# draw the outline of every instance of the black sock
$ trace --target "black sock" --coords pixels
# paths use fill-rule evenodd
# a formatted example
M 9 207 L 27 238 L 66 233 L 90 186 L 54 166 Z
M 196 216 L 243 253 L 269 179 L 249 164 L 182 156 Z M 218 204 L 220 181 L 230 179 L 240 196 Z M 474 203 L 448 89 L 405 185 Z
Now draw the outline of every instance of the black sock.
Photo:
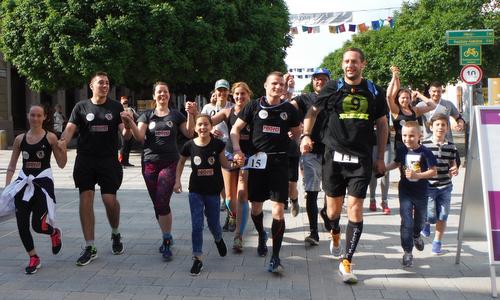
M 273 242 L 273 256 L 279 258 L 279 255 L 283 238 L 285 229 L 285 221 L 284 219 L 280 220 L 277 220 L 273 218 L 273 220 L 271 230 Z
M 340 216 L 336 217 L 338 218 L 332 219 L 328 219 L 330 225 L 331 231 L 335 234 L 341 233 L 340 232 Z
M 260 236 L 264 235 L 263 220 L 263 212 L 259 213 L 261 214 L 255 215 L 251 214 L 251 217 L 253 221 L 255 228 L 259 235 Z
M 310 231 L 313 232 L 317 232 L 318 230 L 318 218 L 317 220 L 318 212 L 317 200 L 318 192 L 316 191 L 306 191 L 306 209 L 310 225 Z
M 346 233 L 346 251 L 345 258 L 350 261 L 351 261 L 357 246 L 359 242 L 363 227 L 363 221 L 359 222 L 355 222 L 349 221 L 347 226 Z

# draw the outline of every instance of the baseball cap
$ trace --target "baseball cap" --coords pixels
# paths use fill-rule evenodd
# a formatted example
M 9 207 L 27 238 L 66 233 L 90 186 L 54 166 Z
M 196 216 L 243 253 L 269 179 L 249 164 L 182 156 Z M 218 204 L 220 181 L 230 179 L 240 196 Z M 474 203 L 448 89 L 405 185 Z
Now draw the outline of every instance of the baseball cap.
M 230 86 L 228 81 L 224 79 L 220 79 L 216 81 L 215 85 L 215 89 L 222 88 L 224 88 L 228 90 L 230 89 Z
M 326 68 L 316 68 L 313 73 L 312 76 L 313 77 L 317 76 L 318 75 L 326 75 L 330 80 L 330 71 Z

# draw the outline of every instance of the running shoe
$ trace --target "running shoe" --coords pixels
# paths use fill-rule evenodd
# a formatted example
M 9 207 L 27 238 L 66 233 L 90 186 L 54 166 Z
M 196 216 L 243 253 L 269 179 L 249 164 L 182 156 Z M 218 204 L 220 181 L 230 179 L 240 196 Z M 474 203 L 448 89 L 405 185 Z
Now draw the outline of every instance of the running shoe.
M 259 236 L 259 239 L 257 249 L 258 255 L 262 257 L 266 256 L 268 251 L 268 248 L 266 244 L 268 237 L 267 238 L 267 233 L 263 232 L 265 233 L 261 236 Z
M 227 252 L 227 248 L 225 243 L 223 239 L 221 237 L 220 241 L 215 241 L 215 243 L 217 247 L 219 255 L 222 257 L 226 256 Z
M 275 273 L 281 273 L 284 269 L 280 262 L 280 258 L 273 256 L 272 255 L 268 268 L 268 272 Z
M 233 243 L 233 247 L 232 247 L 235 253 L 242 253 L 243 251 L 243 245 L 242 238 L 240 237 L 235 237 Z
M 51 238 L 52 250 L 53 255 L 57 255 L 61 250 L 63 245 L 62 242 L 62 233 L 60 229 L 58 228 L 54 228 L 54 230 L 50 237 Z
M 163 241 L 161 245 L 159 248 L 159 253 L 163 253 L 164 251 L 164 246 Z M 170 239 L 170 246 L 173 246 L 174 245 L 174 241 L 172 236 Z
M 291 204 L 291 208 L 290 212 L 293 217 L 295 217 L 299 214 L 300 210 L 300 206 L 298 200 L 293 201 L 292 199 Z
M 370 199 L 369 210 L 373 212 L 377 211 L 376 202 L 375 200 L 371 200 Z
M 172 259 L 171 243 L 171 239 L 165 239 L 163 240 L 162 249 L 163 247 L 162 256 L 165 261 L 171 261 Z
M 36 273 L 39 268 L 41 267 L 41 262 L 39 257 L 35 255 L 36 256 L 30 256 L 30 259 L 29 264 L 25 269 L 25 273 L 29 275 Z
M 421 234 L 425 237 L 429 237 L 430 235 L 430 225 L 429 223 L 425 223 L 424 227 L 421 232 Z
M 309 243 L 310 246 L 314 246 L 319 245 L 319 236 L 317 232 L 311 232 L 310 235 L 309 235 L 305 238 L 305 242 L 308 243 Z
M 341 249 L 340 236 L 340 232 L 336 234 L 333 233 L 333 231 L 331 231 L 331 239 L 329 248 L 330 252 L 331 255 L 337 257 L 341 255 Z
M 123 253 L 124 251 L 124 247 L 122 242 L 121 241 L 121 237 L 120 233 L 116 233 L 118 234 L 113 234 L 111 235 L 112 245 L 112 253 L 115 255 L 119 255 Z
M 195 257 L 193 257 L 193 263 L 192 267 L 190 271 L 190 275 L 192 276 L 196 276 L 200 275 L 201 272 L 203 268 L 203 264 L 201 260 L 199 258 Z
M 385 201 L 381 201 L 381 207 L 384 215 L 390 215 L 391 213 L 391 209 L 389 207 L 387 202 Z
M 330 232 L 332 229 L 330 225 L 328 217 L 326 212 L 326 208 L 324 206 L 320 211 L 320 215 L 323 220 L 324 224 L 325 231 Z
M 418 237 L 414 237 L 414 244 L 415 248 L 419 251 L 423 251 L 424 249 L 424 242 L 420 234 Z
M 351 261 L 350 263 L 346 258 L 342 259 L 339 265 L 339 271 L 342 277 L 342 279 L 344 283 L 353 284 L 357 283 L 357 277 L 353 274 L 352 270 L 352 266 Z
M 236 228 L 236 217 L 230 216 L 228 222 L 228 231 L 230 232 L 234 232 Z
M 97 251 L 95 247 L 96 246 L 87 246 L 82 252 L 80 257 L 77 261 L 76 264 L 79 266 L 83 266 L 87 265 L 93 260 L 97 258 Z
M 222 231 L 225 232 L 229 232 L 229 221 L 230 217 L 229 216 L 229 211 L 226 216 L 225 222 L 222 228 Z
M 220 210 L 221 212 L 226 210 L 226 208 L 225 201 L 223 200 L 221 200 Z
M 405 267 L 412 267 L 413 265 L 413 257 L 412 253 L 406 252 L 405 252 L 402 259 L 402 265 Z
M 442 245 L 441 241 L 433 241 L 432 244 L 432 254 L 437 255 L 443 254 L 442 253 Z

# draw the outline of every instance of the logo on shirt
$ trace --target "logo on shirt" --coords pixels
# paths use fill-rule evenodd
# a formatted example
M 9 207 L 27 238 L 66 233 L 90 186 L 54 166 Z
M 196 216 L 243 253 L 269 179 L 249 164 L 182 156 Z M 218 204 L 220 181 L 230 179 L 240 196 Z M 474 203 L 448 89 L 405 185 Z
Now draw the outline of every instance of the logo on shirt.
M 194 156 L 193 161 L 195 165 L 200 165 L 201 163 L 201 158 L 198 156 Z
M 94 120 L 95 116 L 93 113 L 88 113 L 86 116 L 86 120 L 89 121 L 89 122 Z
M 45 156 L 45 152 L 42 150 L 36 152 L 36 156 L 40 159 L 43 159 Z
M 37 161 L 33 162 L 27 162 L 25 163 L 25 167 L 29 169 L 40 169 L 41 167 L 41 162 Z
M 258 116 L 262 119 L 266 119 L 268 116 L 268 112 L 265 110 L 260 110 L 258 114 Z
M 265 125 L 264 124 L 262 132 L 267 133 L 280 134 L 280 127 Z
M 107 132 L 108 130 L 108 125 L 94 125 L 90 127 L 90 132 Z
M 165 137 L 170 136 L 170 130 L 158 130 L 156 131 L 155 132 L 155 136 L 158 137 Z
M 211 155 L 208 159 L 208 163 L 211 165 L 213 165 L 215 162 L 215 158 L 212 156 Z
M 113 117 L 112 113 L 106 113 L 105 116 L 106 119 L 110 121 L 111 119 L 112 121 Z
M 23 159 L 27 160 L 28 158 L 29 160 L 29 153 L 25 151 L 23 151 L 22 154 Z
M 169 120 L 169 121 L 166 122 L 166 124 L 167 126 L 172 128 L 173 126 L 173 122 Z
M 156 126 L 156 122 L 152 121 L 153 122 L 150 122 L 148 126 L 150 130 L 153 130 Z
M 197 175 L 200 176 L 213 176 L 214 174 L 214 170 L 212 169 L 198 169 L 197 171 Z
M 286 112 L 282 112 L 281 114 L 280 112 L 280 116 L 282 120 L 287 120 L 288 118 L 288 116 Z
M 343 112 L 339 114 L 340 119 L 354 119 L 369 120 L 369 114 L 367 113 L 368 109 L 368 101 L 366 97 L 362 95 L 358 94 L 348 94 L 342 101 L 342 106 Z

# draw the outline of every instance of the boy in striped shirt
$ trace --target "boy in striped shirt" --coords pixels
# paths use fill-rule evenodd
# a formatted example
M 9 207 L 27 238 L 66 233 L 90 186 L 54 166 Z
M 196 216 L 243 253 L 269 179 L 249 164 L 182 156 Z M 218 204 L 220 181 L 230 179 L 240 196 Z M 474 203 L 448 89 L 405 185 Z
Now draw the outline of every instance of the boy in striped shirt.
M 448 117 L 443 114 L 437 114 L 431 118 L 429 125 L 433 134 L 430 138 L 422 142 L 425 147 L 432 151 L 437 160 L 437 175 L 429 180 L 428 197 L 427 222 L 421 234 L 429 238 L 430 234 L 430 224 L 436 224 L 436 230 L 434 239 L 432 243 L 432 253 L 438 255 L 442 253 L 441 247 L 442 243 L 441 241 L 446 227 L 446 223 L 450 209 L 451 193 L 453 188 L 451 177 L 458 175 L 459 159 L 459 155 L 456 147 L 453 143 L 446 140 L 446 135 L 449 129 L 448 124 Z

